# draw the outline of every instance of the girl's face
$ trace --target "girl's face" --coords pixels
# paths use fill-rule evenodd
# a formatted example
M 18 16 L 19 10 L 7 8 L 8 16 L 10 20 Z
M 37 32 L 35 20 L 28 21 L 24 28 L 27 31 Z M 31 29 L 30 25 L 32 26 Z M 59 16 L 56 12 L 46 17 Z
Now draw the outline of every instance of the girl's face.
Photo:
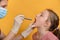
M 7 6 L 8 2 L 8 0 L 2 0 L 0 4 L 1 4 L 1 6 L 5 8 Z
M 35 19 L 35 23 L 36 27 L 38 27 L 47 26 L 45 25 L 47 20 L 49 16 L 49 12 L 46 10 L 42 11 L 41 13 L 37 14 L 36 18 Z

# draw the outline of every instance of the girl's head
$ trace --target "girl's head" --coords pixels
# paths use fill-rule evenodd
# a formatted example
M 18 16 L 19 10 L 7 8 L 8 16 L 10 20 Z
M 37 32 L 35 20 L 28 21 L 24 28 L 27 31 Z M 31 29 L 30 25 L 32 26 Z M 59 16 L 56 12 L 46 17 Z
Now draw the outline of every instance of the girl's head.
M 1 6 L 5 8 L 7 6 L 8 2 L 8 0 L 0 0 L 0 6 Z
M 43 11 L 36 16 L 35 25 L 39 28 L 44 27 L 48 29 L 46 30 L 52 31 L 58 27 L 59 23 L 59 18 L 57 14 L 53 11 L 49 9 L 47 9 Z

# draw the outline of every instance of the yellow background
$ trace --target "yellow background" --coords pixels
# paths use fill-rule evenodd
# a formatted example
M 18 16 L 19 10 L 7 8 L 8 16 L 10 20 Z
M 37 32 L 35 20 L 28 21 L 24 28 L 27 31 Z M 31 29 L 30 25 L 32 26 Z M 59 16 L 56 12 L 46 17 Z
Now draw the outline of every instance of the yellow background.
M 9 33 L 13 25 L 14 19 L 15 16 L 19 14 L 24 14 L 26 17 L 31 18 L 34 20 L 35 15 L 42 11 L 43 10 L 47 8 L 49 8 L 55 11 L 59 16 L 60 18 L 60 0 L 9 0 L 8 3 L 8 12 L 6 16 L 7 17 L 5 17 L 2 19 L 0 19 L 0 27 L 2 32 L 6 35 Z M 31 21 L 25 20 L 20 29 L 19 32 L 20 33 L 25 30 L 30 22 L 33 22 Z M 25 39 L 23 40 L 32 40 L 32 34 L 36 31 L 34 31 Z

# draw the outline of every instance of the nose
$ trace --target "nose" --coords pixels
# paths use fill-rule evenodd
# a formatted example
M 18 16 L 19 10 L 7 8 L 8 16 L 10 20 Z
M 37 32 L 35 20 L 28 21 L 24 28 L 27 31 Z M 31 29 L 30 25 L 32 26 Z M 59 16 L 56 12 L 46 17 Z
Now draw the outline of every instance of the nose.
M 38 17 L 42 14 L 37 14 L 36 17 Z

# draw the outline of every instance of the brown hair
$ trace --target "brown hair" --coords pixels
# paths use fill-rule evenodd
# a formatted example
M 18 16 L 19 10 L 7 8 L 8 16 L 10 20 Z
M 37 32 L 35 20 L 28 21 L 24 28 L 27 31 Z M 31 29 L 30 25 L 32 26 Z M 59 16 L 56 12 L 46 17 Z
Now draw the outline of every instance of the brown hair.
M 53 34 L 56 35 L 60 39 L 60 31 L 58 27 L 59 24 L 59 16 L 53 10 L 50 9 L 47 9 L 47 10 L 50 13 L 50 17 L 49 18 L 51 22 L 51 26 L 50 26 L 49 31 L 54 31 Z M 54 30 L 55 30 L 55 31 Z
M 1 3 L 2 0 L 0 0 Z

